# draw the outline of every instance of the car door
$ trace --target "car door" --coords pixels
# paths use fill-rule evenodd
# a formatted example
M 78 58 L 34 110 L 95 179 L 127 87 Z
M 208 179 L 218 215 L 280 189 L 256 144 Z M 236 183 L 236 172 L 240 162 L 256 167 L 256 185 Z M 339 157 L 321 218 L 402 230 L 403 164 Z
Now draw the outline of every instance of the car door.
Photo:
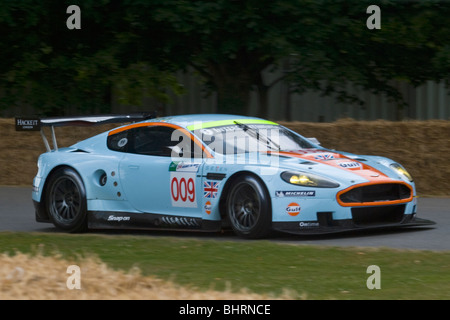
M 173 133 L 178 129 L 172 125 L 164 123 L 158 124 L 150 123 L 146 126 L 139 126 L 131 129 L 127 136 L 129 146 L 119 165 L 120 178 L 126 198 L 137 210 L 148 213 L 195 217 L 200 217 L 201 195 L 201 175 L 196 173 L 201 172 L 202 160 L 184 154 L 184 157 L 180 157 L 180 152 L 188 148 L 183 148 L 183 141 L 190 143 L 190 138 L 185 135 L 180 137 L 179 132 Z

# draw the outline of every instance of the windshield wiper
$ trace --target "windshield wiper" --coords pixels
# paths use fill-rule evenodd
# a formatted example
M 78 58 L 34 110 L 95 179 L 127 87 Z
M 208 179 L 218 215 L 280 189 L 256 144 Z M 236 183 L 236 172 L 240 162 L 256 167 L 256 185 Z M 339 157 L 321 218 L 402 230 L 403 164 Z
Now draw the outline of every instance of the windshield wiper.
M 258 140 L 263 140 L 268 147 L 272 150 L 275 150 L 280 151 L 280 147 L 277 143 L 273 142 L 270 138 L 262 134 L 257 130 L 243 123 L 241 123 L 237 121 L 232 121 L 238 126 L 243 129 L 243 131 L 247 133 L 253 137 Z

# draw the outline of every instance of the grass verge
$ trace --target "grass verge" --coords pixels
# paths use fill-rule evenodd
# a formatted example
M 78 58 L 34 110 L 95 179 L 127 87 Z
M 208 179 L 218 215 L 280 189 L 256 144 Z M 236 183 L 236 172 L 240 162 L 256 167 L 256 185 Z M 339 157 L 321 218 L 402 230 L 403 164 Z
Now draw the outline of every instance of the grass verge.
M 267 294 L 295 299 L 303 298 L 310 299 L 450 299 L 450 252 L 442 252 L 364 248 L 346 248 L 280 244 L 267 241 L 235 241 L 176 238 L 172 237 L 154 237 L 145 235 L 57 234 L 2 232 L 0 236 L 0 253 L 7 253 L 12 256 L 17 252 L 46 255 L 59 255 L 65 259 L 76 261 L 84 257 L 94 256 L 99 258 L 109 267 L 116 270 L 128 270 L 138 267 L 143 275 L 153 276 L 179 284 L 206 290 L 210 289 L 221 290 L 230 289 L 236 292 L 246 289 L 259 294 Z M 372 275 L 366 271 L 370 265 L 379 265 L 381 289 L 368 290 L 365 282 Z M 48 272 L 53 272 L 50 265 Z

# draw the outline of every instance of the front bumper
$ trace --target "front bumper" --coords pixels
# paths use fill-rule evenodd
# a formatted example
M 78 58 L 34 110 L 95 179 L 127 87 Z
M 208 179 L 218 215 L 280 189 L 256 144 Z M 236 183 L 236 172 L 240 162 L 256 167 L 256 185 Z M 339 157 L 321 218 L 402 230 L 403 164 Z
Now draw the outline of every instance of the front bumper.
M 272 226 L 274 230 L 286 233 L 301 235 L 339 233 L 343 232 L 363 230 L 382 229 L 407 227 L 430 226 L 435 224 L 435 222 L 425 219 L 417 218 L 415 214 L 402 214 L 399 221 L 388 221 L 390 220 L 375 222 L 363 222 L 353 219 L 333 220 L 331 213 L 322 212 L 324 213 L 318 215 L 317 221 L 276 222 L 273 222 Z

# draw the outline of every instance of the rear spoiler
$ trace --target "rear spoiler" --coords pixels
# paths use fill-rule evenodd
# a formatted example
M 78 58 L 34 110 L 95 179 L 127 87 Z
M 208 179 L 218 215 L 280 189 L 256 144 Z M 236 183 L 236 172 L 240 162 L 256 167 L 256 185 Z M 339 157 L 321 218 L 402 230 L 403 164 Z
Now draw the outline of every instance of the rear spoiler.
M 140 113 L 124 114 L 97 115 L 68 117 L 33 118 L 23 118 L 15 117 L 15 127 L 16 131 L 40 131 L 43 140 L 47 151 L 50 153 L 51 149 L 46 136 L 43 130 L 43 127 L 50 127 L 51 129 L 52 141 L 54 150 L 58 150 L 54 128 L 64 126 L 91 126 L 114 123 L 118 123 L 142 121 L 150 119 L 156 118 L 156 112 L 151 113 L 145 112 Z

